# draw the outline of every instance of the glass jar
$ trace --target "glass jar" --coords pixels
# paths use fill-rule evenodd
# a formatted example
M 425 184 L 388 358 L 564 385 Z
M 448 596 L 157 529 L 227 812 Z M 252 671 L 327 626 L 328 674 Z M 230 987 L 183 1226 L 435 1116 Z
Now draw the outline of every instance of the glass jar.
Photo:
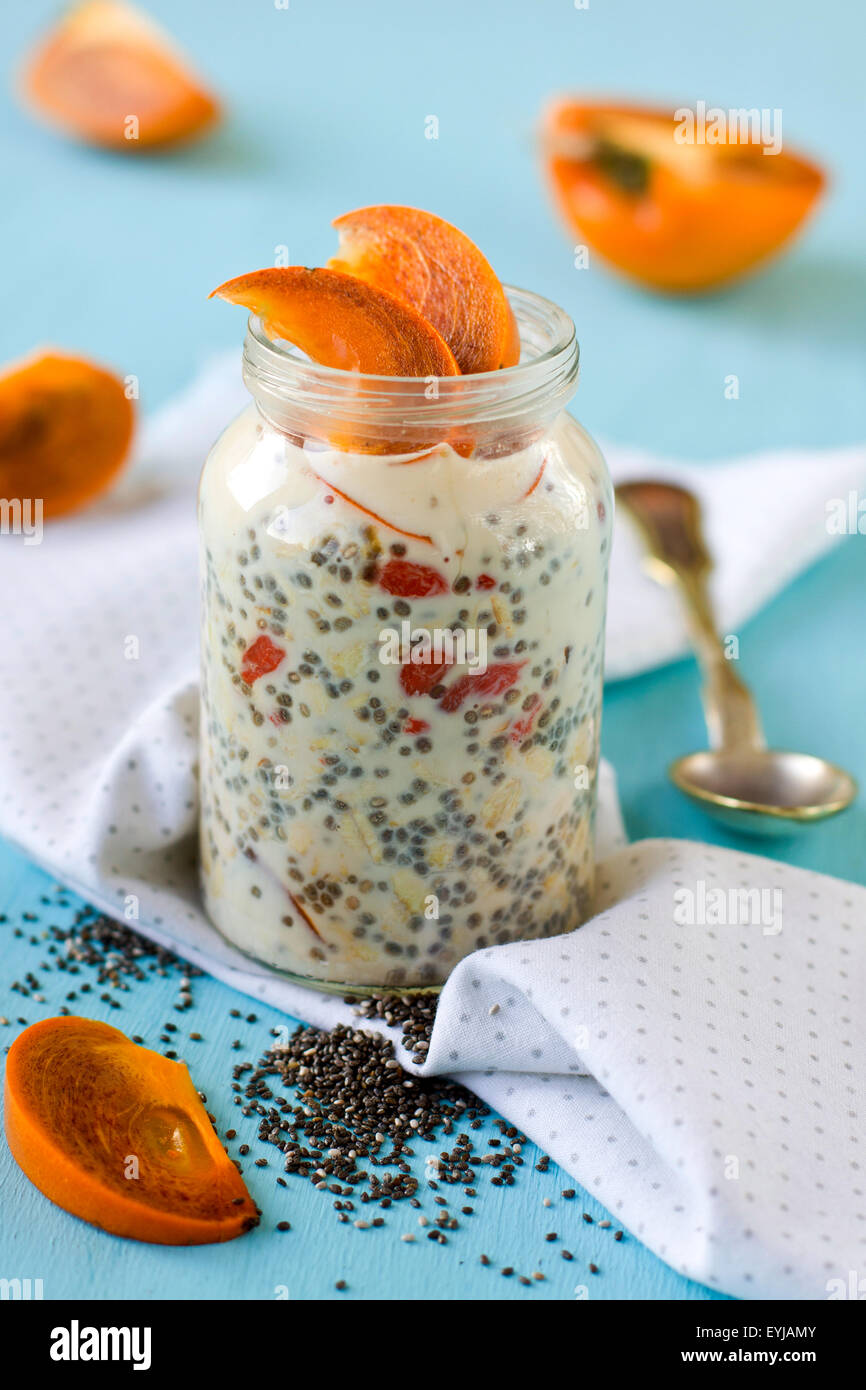
M 219 932 L 248 955 L 306 984 L 348 993 L 436 988 L 460 959 L 480 947 L 567 932 L 580 924 L 590 901 L 612 492 L 605 464 L 594 442 L 563 409 L 578 381 L 578 349 L 572 322 L 558 307 L 528 292 L 508 289 L 521 332 L 522 361 L 500 372 L 427 380 L 364 376 L 315 365 L 250 319 L 243 371 L 254 401 L 224 433 L 206 461 L 199 492 L 203 603 L 201 710 L 201 863 L 206 907 Z

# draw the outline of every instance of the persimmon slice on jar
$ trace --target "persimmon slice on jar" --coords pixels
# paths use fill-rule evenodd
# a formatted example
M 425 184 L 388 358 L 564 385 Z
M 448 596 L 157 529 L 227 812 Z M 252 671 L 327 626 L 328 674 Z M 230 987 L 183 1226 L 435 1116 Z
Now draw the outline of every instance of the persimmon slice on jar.
M 728 130 L 725 144 L 690 141 L 684 120 L 668 111 L 563 100 L 555 102 L 546 113 L 543 130 L 543 153 L 552 190 L 569 232 L 629 277 L 658 290 L 687 293 L 717 287 L 741 276 L 777 252 L 795 233 L 822 191 L 825 176 L 817 166 L 786 148 L 773 153 L 746 128 Z
M 77 509 L 107 488 L 128 455 L 134 427 L 134 407 L 126 394 L 123 382 L 110 372 L 78 357 L 45 352 L 11 365 L 0 373 L 0 495 L 8 499 L 41 499 L 45 519 L 55 518 Z
M 28 1027 L 12 1044 L 7 1058 L 4 1105 L 5 1130 L 12 1155 L 27 1177 L 47 1197 L 67 1211 L 115 1235 L 157 1244 L 188 1245 L 221 1242 L 236 1238 L 257 1223 L 257 1211 L 237 1169 L 220 1144 L 185 1065 L 132 1043 L 122 1032 L 106 1024 L 79 1017 L 51 1018 Z
M 170 40 L 147 16 L 119 0 L 86 0 L 68 12 L 34 51 L 23 73 L 23 93 L 37 112 L 67 132 L 95 145 L 127 150 L 171 144 L 194 137 L 212 125 L 220 113 L 216 99 L 202 87 Z
M 357 277 L 334 270 L 296 266 L 267 268 L 229 280 L 211 294 L 247 307 L 261 318 L 269 335 L 288 340 L 321 365 L 368 374 L 405 377 L 452 376 L 460 373 L 453 354 L 436 329 L 417 311 L 393 295 L 369 285 Z
M 337 218 L 333 223 L 340 237 L 339 255 L 327 263 L 335 270 L 346 271 L 408 303 L 433 324 L 450 347 L 463 374 L 512 367 L 520 358 L 520 342 L 515 317 L 499 279 L 477 246 L 457 228 L 435 215 L 411 207 L 384 205 L 359 209 Z

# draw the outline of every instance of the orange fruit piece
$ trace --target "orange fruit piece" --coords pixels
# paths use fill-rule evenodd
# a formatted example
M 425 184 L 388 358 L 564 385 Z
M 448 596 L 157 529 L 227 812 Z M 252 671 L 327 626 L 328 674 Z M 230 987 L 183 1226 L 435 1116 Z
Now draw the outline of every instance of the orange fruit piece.
M 200 134 L 218 118 L 220 108 L 215 98 L 202 87 L 168 37 L 149 18 L 121 0 L 86 0 L 69 11 L 40 43 L 24 67 L 23 94 L 38 113 L 67 132 L 95 145 L 127 150 L 171 144 Z
M 46 352 L 15 363 L 0 373 L 0 495 L 8 499 L 41 499 L 46 520 L 75 510 L 105 490 L 116 475 L 128 454 L 133 432 L 134 406 L 125 393 L 123 383 L 112 373 L 81 358 Z
M 435 215 L 410 207 L 382 205 L 359 209 L 337 218 L 333 223 L 339 234 L 339 254 L 327 263 L 332 269 L 346 271 L 408 303 L 433 324 L 452 350 L 462 373 L 475 373 L 515 365 L 520 355 L 519 333 L 511 307 L 499 279 L 477 246 L 457 228 Z
M 570 232 L 620 271 L 642 284 L 664 291 L 688 293 L 718 287 L 748 272 L 777 252 L 796 232 L 824 188 L 822 169 L 785 148 L 771 155 L 749 130 L 734 130 L 726 143 L 688 143 L 677 138 L 685 128 L 672 111 L 599 104 L 566 99 L 555 102 L 546 113 L 542 135 L 544 159 L 556 202 Z
M 350 274 L 331 269 L 313 269 L 298 266 L 265 268 L 227 281 L 211 294 L 245 306 L 261 318 L 269 335 L 291 341 L 318 364 L 368 374 L 407 377 L 449 376 L 460 374 L 452 352 L 437 330 L 410 305 Z
M 101 1022 L 71 1016 L 46 1019 L 27 1028 L 12 1044 L 7 1058 L 4 1103 L 5 1130 L 10 1150 L 24 1173 L 44 1195 L 67 1211 L 115 1235 L 166 1245 L 204 1244 L 231 1240 L 257 1224 L 257 1211 L 239 1173 L 221 1145 L 185 1066 L 133 1043 L 120 1031 Z

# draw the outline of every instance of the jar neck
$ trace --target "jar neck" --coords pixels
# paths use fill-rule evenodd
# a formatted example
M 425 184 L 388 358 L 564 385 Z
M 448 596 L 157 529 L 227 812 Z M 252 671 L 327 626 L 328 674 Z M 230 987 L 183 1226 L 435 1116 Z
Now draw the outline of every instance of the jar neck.
M 572 397 L 578 380 L 579 352 L 573 322 L 558 306 L 530 292 L 506 287 L 520 330 L 522 353 L 519 364 L 502 370 L 455 377 L 398 378 L 343 371 L 311 363 L 289 344 L 269 340 L 257 318 L 250 318 L 244 349 L 244 379 L 262 415 L 274 428 L 286 434 L 354 452 L 407 454 L 447 439 L 459 453 L 510 451 L 540 434 Z

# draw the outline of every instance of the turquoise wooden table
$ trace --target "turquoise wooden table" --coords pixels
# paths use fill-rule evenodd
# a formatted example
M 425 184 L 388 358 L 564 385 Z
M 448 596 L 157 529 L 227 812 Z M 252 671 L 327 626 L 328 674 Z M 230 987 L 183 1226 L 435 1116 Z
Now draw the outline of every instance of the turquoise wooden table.
M 237 319 L 205 301 L 209 290 L 227 276 L 272 260 L 279 245 L 300 261 L 321 261 L 334 249 L 329 219 L 352 206 L 379 201 L 418 203 L 451 218 L 477 239 L 505 278 L 549 294 L 575 315 L 584 367 L 575 412 L 597 435 L 680 457 L 707 459 L 764 447 L 848 444 L 866 439 L 861 52 L 864 20 L 840 0 L 824 4 L 818 24 L 811 4 L 735 0 L 686 23 L 675 1 L 596 3 L 443 0 L 431 9 L 382 0 L 363 6 L 344 0 L 239 6 L 228 0 L 151 3 L 229 101 L 230 119 L 213 140 L 177 155 L 135 160 L 94 154 L 39 130 L 0 92 L 0 150 L 7 190 L 0 240 L 5 276 L 0 361 L 47 342 L 93 355 L 139 377 L 143 410 L 169 398 L 213 349 L 237 344 Z M 571 1202 L 559 1197 L 574 1181 L 526 1163 L 513 1190 L 480 1187 L 475 1209 L 445 1247 L 400 1241 L 416 1214 L 392 1208 L 381 1231 L 338 1226 L 329 1198 L 298 1179 L 278 1188 L 276 1167 L 246 1166 L 245 1176 L 264 1213 L 261 1228 L 226 1247 L 172 1250 L 120 1242 L 53 1209 L 21 1176 L 2 1145 L 0 1156 L 0 1278 L 42 1278 L 46 1297 L 290 1299 L 429 1296 L 442 1299 L 571 1299 L 592 1261 L 591 1298 L 709 1299 L 712 1293 L 680 1278 L 628 1235 L 618 1244 L 597 1223 L 604 1211 L 580 1190 Z M 678 303 L 641 295 L 595 267 L 576 271 L 568 242 L 550 214 L 536 166 L 532 132 L 544 96 L 563 88 L 783 110 L 785 135 L 831 167 L 833 193 L 792 254 L 752 283 L 711 299 Z M 854 536 L 759 615 L 741 634 L 741 658 L 776 744 L 821 752 L 866 781 L 866 671 L 862 606 L 866 541 Z M 704 739 L 694 667 L 682 663 L 606 691 L 604 743 L 616 767 L 630 836 L 673 835 L 735 843 L 680 799 L 663 777 L 666 762 Z M 157 1045 L 162 1022 L 180 1019 L 178 1044 L 221 1129 L 237 1128 L 231 1151 L 256 1129 L 231 1103 L 231 1066 L 240 1057 L 258 1058 L 280 1016 L 256 1004 L 257 1023 L 239 1022 L 229 1011 L 252 1012 L 249 1002 L 208 978 L 195 981 L 193 1010 L 175 1016 L 178 976 L 171 970 L 132 987 L 112 1010 L 95 986 L 69 1005 Z M 42 932 L 69 921 L 79 904 L 8 847 L 0 848 L 0 1028 L 0 1049 L 28 1022 L 56 1013 L 71 985 L 48 965 Z M 866 883 L 866 814 L 860 801 L 844 818 L 767 850 L 790 861 Z M 7 69 L 55 9 L 51 0 L 4 11 L 2 50 Z M 496 1273 L 497 1261 L 547 1275 L 528 1289 Z M 543 1237 L 553 1228 L 576 1259 L 568 1264 Z M 740 399 L 725 400 L 724 378 L 740 377 Z M 439 140 L 424 138 L 430 114 L 439 117 Z

